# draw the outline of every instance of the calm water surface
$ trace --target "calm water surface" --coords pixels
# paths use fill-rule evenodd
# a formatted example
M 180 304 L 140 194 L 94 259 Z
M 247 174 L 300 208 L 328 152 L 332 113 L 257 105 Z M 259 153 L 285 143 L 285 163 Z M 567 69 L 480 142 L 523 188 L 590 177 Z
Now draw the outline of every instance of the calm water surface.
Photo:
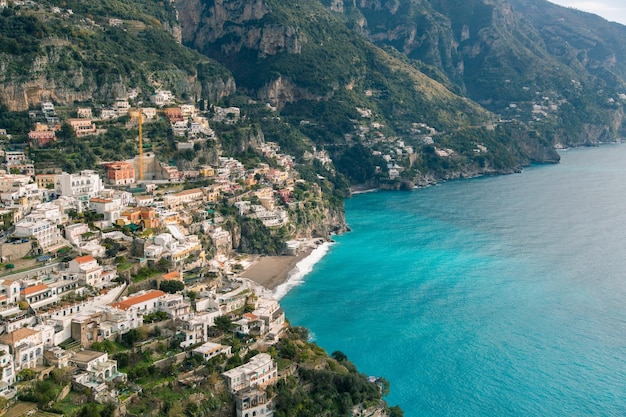
M 292 324 L 309 327 L 317 343 L 330 352 L 340 349 L 367 375 L 384 376 L 392 383 L 388 403 L 401 405 L 407 416 L 626 416 L 626 145 L 609 145 L 598 148 L 564 151 L 560 165 L 532 167 L 520 174 L 452 182 L 412 192 L 383 192 L 358 195 L 346 202 L 347 220 L 353 232 L 337 237 L 337 242 L 306 278 L 304 283 L 290 291 L 281 301 Z

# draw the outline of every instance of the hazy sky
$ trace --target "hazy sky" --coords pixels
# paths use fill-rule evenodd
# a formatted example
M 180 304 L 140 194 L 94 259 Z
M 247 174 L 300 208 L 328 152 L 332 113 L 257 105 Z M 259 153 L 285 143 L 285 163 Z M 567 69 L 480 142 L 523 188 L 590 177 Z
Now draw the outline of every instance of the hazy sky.
M 596 14 L 601 16 L 608 20 L 621 23 L 621 24 L 626 25 L 626 0 L 548 0 L 552 2 L 563 6 L 575 8 L 580 10 Z

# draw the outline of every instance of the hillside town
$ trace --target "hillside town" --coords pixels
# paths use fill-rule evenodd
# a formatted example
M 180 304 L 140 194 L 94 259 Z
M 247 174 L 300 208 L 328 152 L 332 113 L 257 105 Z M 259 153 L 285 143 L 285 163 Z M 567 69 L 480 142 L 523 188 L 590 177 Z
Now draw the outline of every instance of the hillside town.
M 127 128 L 135 128 L 158 117 L 167 118 L 180 149 L 193 149 L 194 143 L 216 140 L 207 117 L 190 104 L 176 105 L 172 93 L 158 90 L 151 98 L 154 106 L 131 110 L 129 98 L 117 99 L 113 107 L 101 109 L 96 119 L 90 106 L 75 108 L 76 117 L 62 120 L 49 100 L 28 114 L 33 123 L 28 146 L 21 149 L 8 141 L 4 150 L 5 167 L 0 176 L 0 267 L 0 337 L 1 367 L 0 396 L 14 402 L 22 381 L 44 378 L 54 370 L 65 370 L 71 378 L 71 392 L 87 393 L 88 400 L 124 408 L 141 389 L 136 369 L 118 363 L 111 354 L 122 347 L 146 352 L 145 344 L 162 346 L 151 360 L 159 369 L 197 357 L 202 363 L 217 358 L 238 364 L 249 352 L 259 352 L 221 374 L 221 382 L 236 401 L 236 416 L 272 416 L 271 403 L 263 390 L 280 378 L 283 371 L 266 351 L 279 340 L 286 328 L 284 312 L 270 291 L 239 275 L 252 261 L 233 249 L 233 234 L 225 223 L 224 207 L 242 218 L 256 219 L 271 231 L 291 226 L 290 214 L 302 206 L 293 191 L 304 186 L 315 191 L 315 184 L 307 185 L 294 169 L 295 157 L 281 153 L 277 143 L 260 143 L 255 150 L 270 162 L 248 167 L 233 157 L 220 156 L 215 165 L 206 164 L 187 171 L 159 161 L 154 152 L 141 152 L 132 160 L 99 161 L 97 170 L 68 172 L 46 165 L 43 169 L 29 159 L 29 148 L 44 148 L 55 142 L 62 123 L 69 123 L 78 139 L 101 133 L 96 122 L 132 115 Z M 235 122 L 241 117 L 239 108 L 213 108 L 213 120 Z M 295 234 L 284 246 L 284 254 L 297 254 L 308 242 Z M 327 165 L 331 161 L 324 151 L 308 155 Z M 0 129 L 0 134 L 11 138 L 11 132 Z M 193 380 L 193 371 L 180 377 Z

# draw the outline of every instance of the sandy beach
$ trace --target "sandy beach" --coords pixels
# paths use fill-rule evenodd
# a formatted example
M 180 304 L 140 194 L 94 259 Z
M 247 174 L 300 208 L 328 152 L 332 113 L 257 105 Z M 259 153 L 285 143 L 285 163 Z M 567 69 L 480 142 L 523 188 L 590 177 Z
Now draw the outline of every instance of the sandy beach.
M 308 248 L 294 256 L 260 256 L 241 276 L 249 279 L 261 285 L 270 290 L 274 290 L 279 285 L 287 281 L 289 274 L 295 267 L 297 263 L 311 254 L 313 248 Z

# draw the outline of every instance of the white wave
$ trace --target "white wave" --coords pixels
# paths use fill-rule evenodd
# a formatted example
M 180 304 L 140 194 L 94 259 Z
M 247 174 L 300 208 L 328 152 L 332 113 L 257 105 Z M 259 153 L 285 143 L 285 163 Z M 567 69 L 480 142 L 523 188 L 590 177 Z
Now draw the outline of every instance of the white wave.
M 380 190 L 376 188 L 373 188 L 371 189 L 358 190 L 352 191 L 352 195 L 356 195 L 370 193 L 377 192 Z
M 306 257 L 299 261 L 294 268 L 289 272 L 287 281 L 277 286 L 274 292 L 274 296 L 278 301 L 283 297 L 293 288 L 303 283 L 306 275 L 311 272 L 315 264 L 323 258 L 329 250 L 332 244 L 331 242 L 324 242 L 312 251 L 309 256 Z

